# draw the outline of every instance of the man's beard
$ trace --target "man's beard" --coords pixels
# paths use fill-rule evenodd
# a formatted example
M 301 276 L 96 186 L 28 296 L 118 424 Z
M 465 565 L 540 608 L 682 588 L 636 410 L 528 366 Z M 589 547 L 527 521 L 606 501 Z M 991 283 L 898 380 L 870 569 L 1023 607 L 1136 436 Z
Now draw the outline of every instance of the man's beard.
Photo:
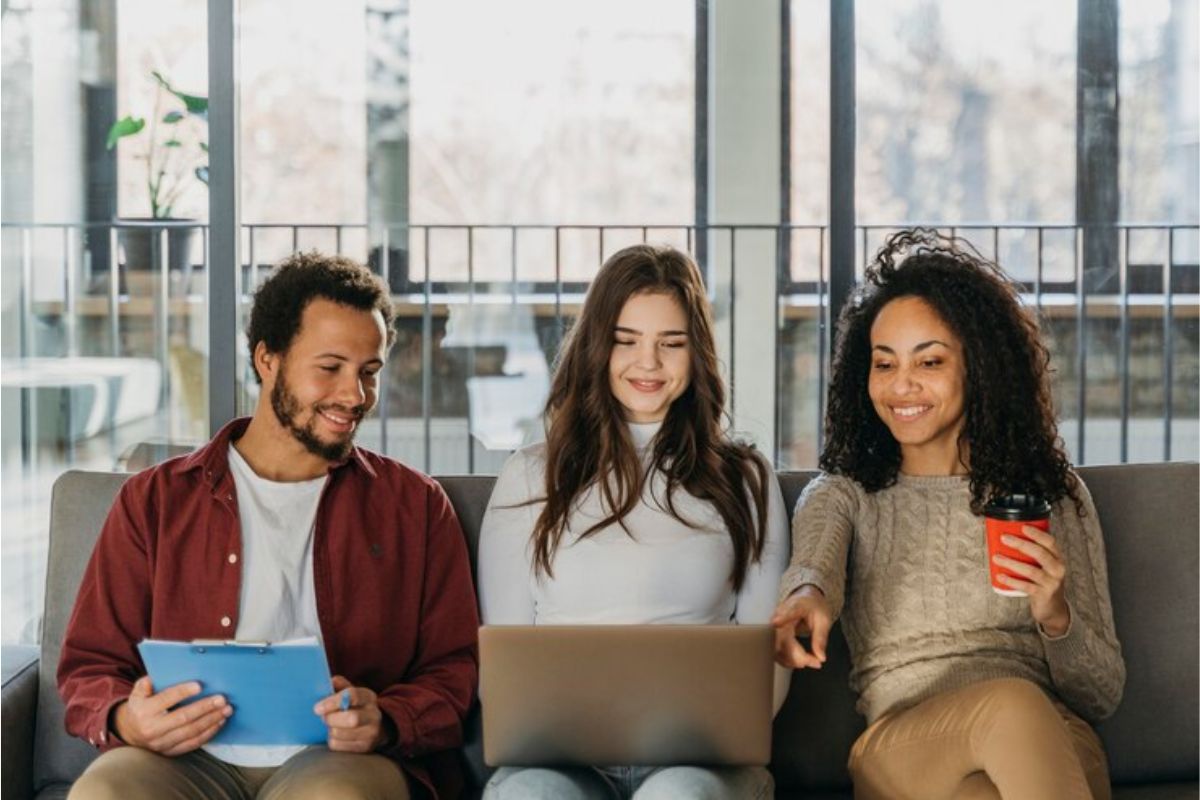
M 285 371 L 281 368 L 270 396 L 272 408 L 281 425 L 289 431 L 295 439 L 301 443 L 308 452 L 330 462 L 342 461 L 349 456 L 353 446 L 353 439 L 358 426 L 344 439 L 331 442 L 324 441 L 318 437 L 315 431 L 318 413 L 322 408 L 336 409 L 338 413 L 353 417 L 356 421 L 360 421 L 365 413 L 365 407 L 360 405 L 350 409 L 335 405 L 323 406 L 314 406 L 308 422 L 302 427 L 296 424 L 295 418 L 303 409 L 299 399 L 288 389 Z

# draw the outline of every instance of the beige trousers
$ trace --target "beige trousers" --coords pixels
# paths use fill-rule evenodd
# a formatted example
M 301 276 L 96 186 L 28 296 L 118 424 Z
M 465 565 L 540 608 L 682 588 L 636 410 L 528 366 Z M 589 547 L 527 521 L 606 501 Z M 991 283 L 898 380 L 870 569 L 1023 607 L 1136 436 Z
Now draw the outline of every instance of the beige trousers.
M 1029 680 L 1010 678 L 987 681 L 935 695 L 908 709 L 885 715 L 869 726 L 853 746 L 848 764 L 858 800 L 893 798 L 973 800 L 987 798 L 1009 800 L 1109 800 L 1111 794 L 1106 759 L 1100 740 L 1091 727 Z
M 394 762 L 380 755 L 331 752 L 323 747 L 310 748 L 296 755 L 278 767 L 264 768 L 238 767 L 221 761 L 201 750 L 175 757 L 166 757 L 137 747 L 121 747 L 104 753 L 90 765 L 72 787 L 68 800 L 258 800 L 409 800 L 410 796 L 404 774 Z

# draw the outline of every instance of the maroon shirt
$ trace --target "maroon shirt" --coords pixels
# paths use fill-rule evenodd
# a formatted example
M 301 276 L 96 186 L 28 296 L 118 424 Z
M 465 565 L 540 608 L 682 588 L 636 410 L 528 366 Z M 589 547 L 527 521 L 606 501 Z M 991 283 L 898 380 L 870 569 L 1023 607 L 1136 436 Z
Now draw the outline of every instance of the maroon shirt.
M 447 496 L 435 481 L 391 459 L 357 447 L 346 461 L 332 467 L 317 510 L 312 557 L 318 618 L 331 672 L 376 692 L 380 708 L 395 725 L 398 740 L 383 752 L 436 796 L 452 796 L 462 784 L 455 748 L 463 744 L 462 722 L 473 699 L 478 667 L 478 615 L 464 536 Z M 123 486 L 107 518 L 85 572 L 63 645 L 57 677 L 68 732 L 105 750 L 123 744 L 109 729 L 109 715 L 145 671 L 135 647 L 144 638 L 177 640 L 233 638 L 238 623 L 242 549 L 236 490 L 228 463 L 228 446 L 246 430 L 247 418 L 227 424 L 205 448 L 133 475 Z

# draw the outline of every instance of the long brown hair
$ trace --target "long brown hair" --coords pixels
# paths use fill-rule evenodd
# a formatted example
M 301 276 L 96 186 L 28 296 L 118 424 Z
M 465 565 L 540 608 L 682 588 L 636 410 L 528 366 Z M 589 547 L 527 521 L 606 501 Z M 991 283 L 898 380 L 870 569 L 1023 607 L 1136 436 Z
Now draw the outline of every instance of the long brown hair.
M 685 254 L 669 247 L 635 245 L 617 252 L 604 263 L 588 291 L 580 316 L 561 346 L 545 411 L 546 436 L 545 503 L 532 532 L 536 573 L 552 575 L 552 563 L 578 496 L 597 486 L 609 515 L 578 535 L 581 539 L 615 523 L 625 527 L 624 518 L 641 499 L 648 477 L 655 469 L 665 474 L 667 511 L 684 524 L 692 525 L 676 511 L 672 494 L 680 487 L 693 496 L 712 503 L 721 516 L 733 544 L 734 565 L 730 578 L 734 591 L 740 589 L 750 563 L 759 561 L 765 537 L 768 467 L 752 446 L 729 439 L 722 425 L 725 394 L 717 364 L 711 313 L 697 265 Z M 677 299 L 687 316 L 691 379 L 683 394 L 672 403 L 653 444 L 653 457 L 649 469 L 643 470 L 620 405 L 609 387 L 609 365 L 616 323 L 626 302 L 637 294 L 665 294 Z

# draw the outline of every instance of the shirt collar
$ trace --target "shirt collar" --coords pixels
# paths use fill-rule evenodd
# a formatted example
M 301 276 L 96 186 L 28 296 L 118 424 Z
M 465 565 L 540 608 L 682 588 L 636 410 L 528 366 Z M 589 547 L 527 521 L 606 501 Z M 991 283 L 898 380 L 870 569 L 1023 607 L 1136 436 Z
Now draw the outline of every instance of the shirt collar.
M 228 449 L 231 443 L 243 435 L 250 422 L 250 416 L 235 419 L 224 425 L 210 441 L 181 460 L 177 469 L 181 473 L 202 470 L 205 479 L 211 486 L 216 487 L 225 479 L 229 472 Z M 362 448 L 354 446 L 346 459 L 331 464 L 328 470 L 330 475 L 348 465 L 353 465 L 361 469 L 371 478 L 377 477 L 376 471 Z
M 648 447 L 658 433 L 662 426 L 662 421 L 643 423 L 628 422 L 627 425 L 632 439 L 635 446 L 639 451 Z

